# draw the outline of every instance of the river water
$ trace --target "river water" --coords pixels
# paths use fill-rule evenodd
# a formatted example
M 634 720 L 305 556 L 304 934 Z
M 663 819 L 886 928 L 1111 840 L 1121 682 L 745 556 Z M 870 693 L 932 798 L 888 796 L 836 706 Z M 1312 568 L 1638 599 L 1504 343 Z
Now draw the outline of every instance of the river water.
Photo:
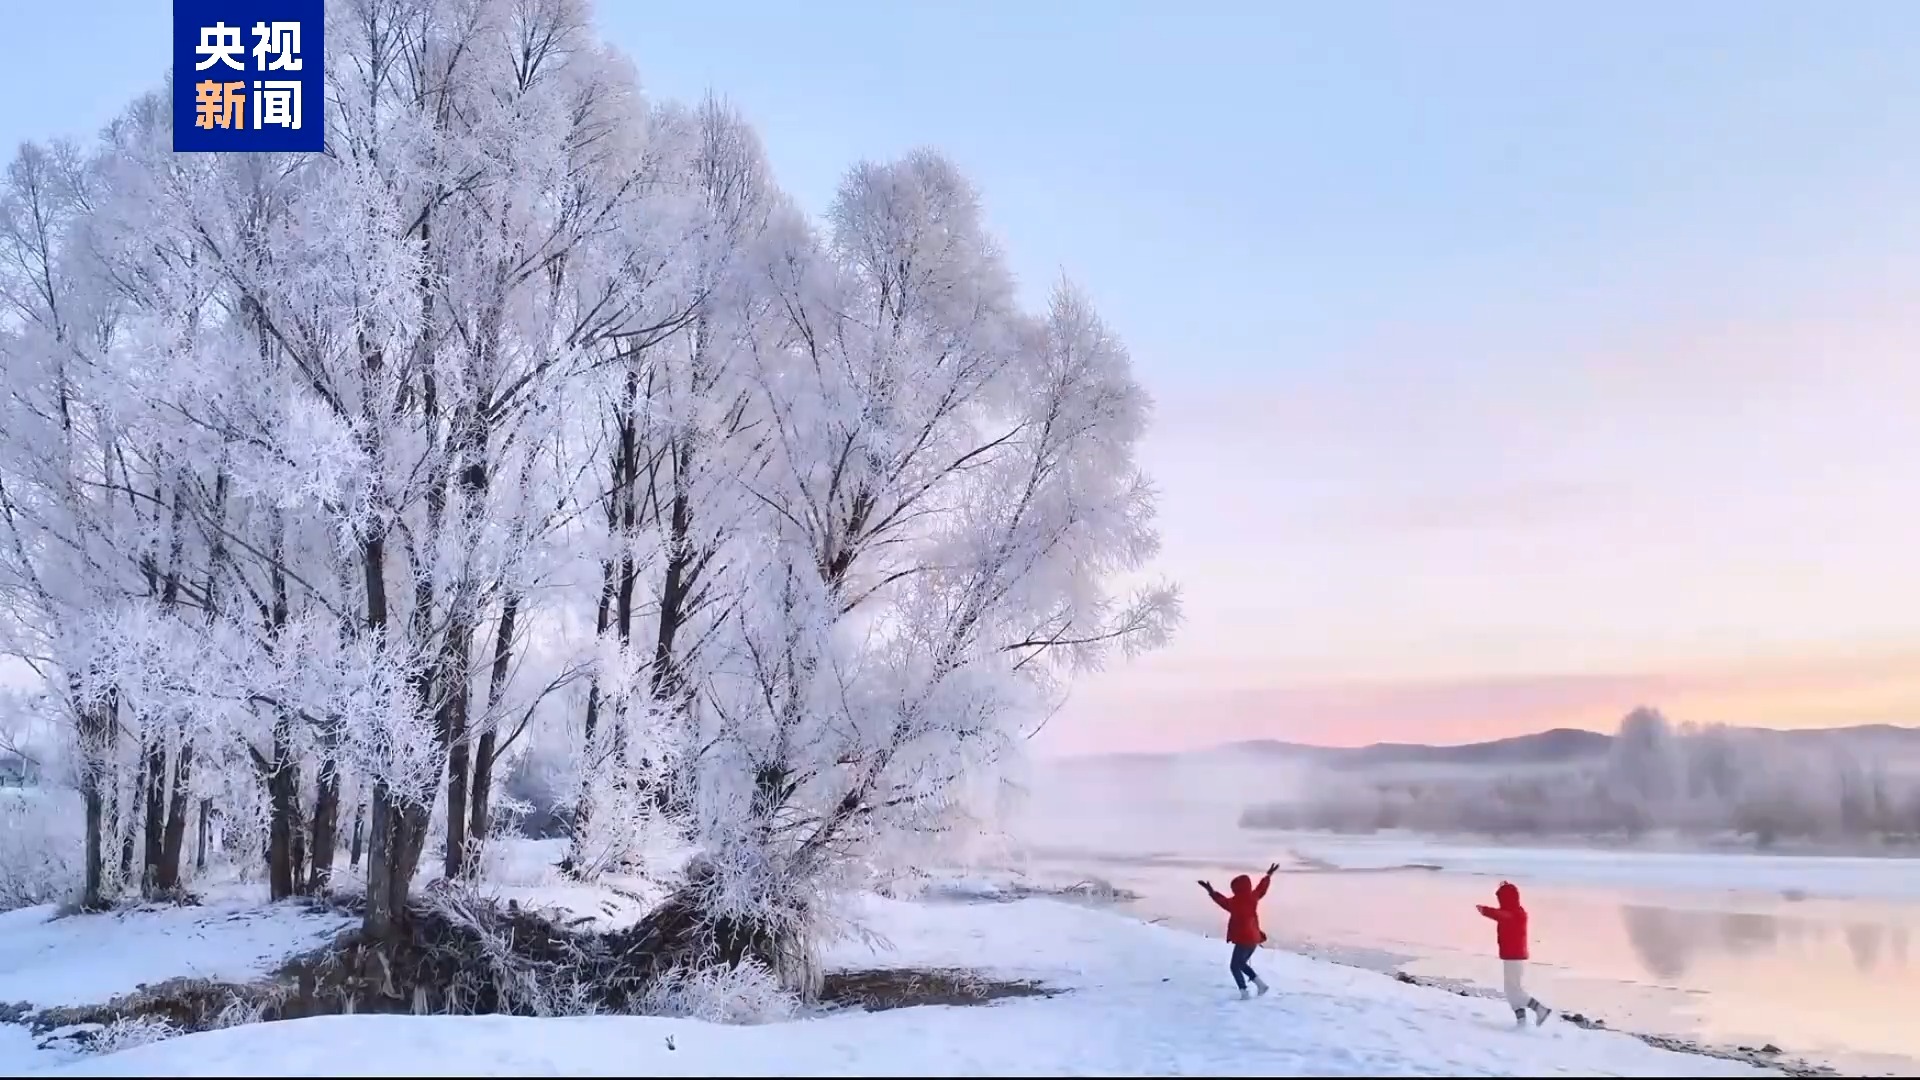
M 1920 862 L 1458 847 L 1415 840 L 1385 846 L 1306 835 L 1240 833 L 1215 851 L 1174 853 L 1060 845 L 1028 848 L 1022 863 L 1035 880 L 1103 879 L 1141 895 L 1121 908 L 1140 917 L 1219 936 L 1223 917 L 1194 882 L 1204 877 L 1223 890 L 1235 873 L 1257 874 L 1269 860 L 1283 863 L 1262 911 L 1272 944 L 1351 963 L 1493 990 L 1500 982 L 1491 924 L 1476 913 L 1502 877 L 1519 883 L 1531 915 L 1533 958 L 1529 989 L 1554 1007 L 1604 1019 L 1612 1027 L 1721 1045 L 1773 1046 L 1853 1075 L 1920 1075 L 1920 1025 L 1912 1021 L 1920 993 Z

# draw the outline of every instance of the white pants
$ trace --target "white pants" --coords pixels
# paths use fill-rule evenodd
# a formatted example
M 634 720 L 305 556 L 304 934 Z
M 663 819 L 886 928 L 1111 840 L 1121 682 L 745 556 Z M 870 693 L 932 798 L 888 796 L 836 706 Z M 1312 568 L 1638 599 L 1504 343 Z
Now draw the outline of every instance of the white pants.
M 1504 995 L 1510 1007 L 1517 1011 L 1527 1007 L 1532 999 L 1524 987 L 1525 960 L 1503 960 Z

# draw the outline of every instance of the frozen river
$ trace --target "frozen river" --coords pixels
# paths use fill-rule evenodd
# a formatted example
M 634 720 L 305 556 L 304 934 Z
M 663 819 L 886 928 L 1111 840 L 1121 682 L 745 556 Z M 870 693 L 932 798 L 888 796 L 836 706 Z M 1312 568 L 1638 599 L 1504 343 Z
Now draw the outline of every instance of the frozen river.
M 1920 981 L 1920 861 L 1467 846 L 1408 838 L 1382 840 L 1213 829 L 1213 843 L 1150 850 L 1144 845 L 1068 842 L 1028 850 L 1029 872 L 1049 879 L 1098 876 L 1142 895 L 1126 908 L 1142 917 L 1219 935 L 1221 916 L 1194 882 L 1204 877 L 1222 889 L 1235 872 L 1256 873 L 1272 860 L 1284 864 L 1262 913 L 1273 943 L 1370 966 L 1493 989 L 1499 982 L 1491 925 L 1474 911 L 1503 877 L 1519 884 L 1532 917 L 1534 992 L 1555 1007 L 1605 1019 L 1610 1026 L 1719 1044 L 1776 1047 L 1854 1073 L 1920 1075 L 1920 1026 L 1911 1021 Z

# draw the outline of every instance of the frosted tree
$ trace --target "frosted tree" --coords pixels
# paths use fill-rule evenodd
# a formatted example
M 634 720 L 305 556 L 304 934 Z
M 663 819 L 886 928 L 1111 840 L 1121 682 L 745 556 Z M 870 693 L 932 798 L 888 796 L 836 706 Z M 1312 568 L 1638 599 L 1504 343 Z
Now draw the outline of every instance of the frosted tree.
M 306 231 L 331 241 L 326 222 L 349 223 L 332 282 L 341 308 L 368 310 L 341 338 L 340 382 L 353 388 L 332 420 L 355 433 L 355 451 L 367 468 L 359 501 L 341 521 L 358 546 L 368 631 L 396 693 L 395 708 L 348 733 L 371 780 L 368 929 L 389 932 L 404 910 L 406 887 L 426 842 L 427 805 L 446 778 L 446 872 L 461 873 L 474 820 L 470 781 L 476 669 L 488 671 L 484 702 L 505 692 L 490 673 L 505 668 L 544 526 L 565 513 L 571 493 L 531 480 L 564 418 L 565 385 L 595 339 L 626 327 L 622 298 L 613 286 L 637 200 L 647 192 L 644 110 L 626 72 L 603 52 L 587 30 L 583 5 L 367 0 L 338 7 L 330 145 L 338 159 Z M 476 644 L 490 620 L 492 654 L 478 664 Z
M 728 566 L 753 515 L 742 481 L 765 463 L 764 442 L 749 378 L 756 345 L 779 334 L 777 299 L 766 287 L 768 264 L 795 217 L 772 183 L 758 139 L 739 115 L 711 96 L 693 110 L 667 106 L 655 111 L 653 145 L 670 190 L 659 208 L 680 225 L 676 236 L 653 245 L 663 260 L 645 283 L 654 317 L 642 321 L 643 332 L 609 336 L 600 368 L 605 406 L 601 514 L 606 530 L 594 631 L 610 655 L 638 671 L 632 694 L 614 695 L 596 678 L 586 700 L 579 762 L 585 775 L 574 817 L 575 843 L 568 864 L 581 873 L 628 857 L 623 833 L 643 832 L 675 808 L 671 758 L 688 723 L 692 673 L 717 632 L 720 612 L 739 595 Z M 670 727 L 636 746 L 623 725 L 603 723 L 603 715 L 637 707 L 655 710 Z
M 1623 718 L 1607 761 L 1607 782 L 1610 794 L 1621 804 L 1630 831 L 1639 831 L 1655 820 L 1662 819 L 1684 793 L 1683 761 L 1672 725 L 1658 710 L 1640 706 Z
M 7 307 L 0 325 L 0 359 L 6 376 L 0 418 L 0 601 L 4 601 L 0 646 L 40 676 L 60 702 L 79 748 L 76 764 L 87 817 L 84 904 L 98 907 L 106 887 L 103 845 L 109 801 L 107 764 L 116 732 L 111 698 L 82 691 L 89 657 L 68 635 L 91 609 L 135 587 L 119 559 L 106 549 L 105 523 L 115 514 L 97 478 L 114 452 L 114 433 L 89 405 L 87 388 L 101 377 L 101 334 L 82 315 L 85 305 L 61 250 L 84 209 L 85 180 L 78 150 L 26 145 L 9 165 L 0 202 L 0 293 Z
M 367 779 L 368 928 L 383 935 L 397 928 L 438 793 L 446 791 L 445 871 L 462 872 L 476 815 L 470 747 L 493 730 L 488 718 L 503 704 L 522 600 L 546 566 L 541 545 L 575 500 L 569 473 L 552 459 L 568 417 L 566 387 L 610 313 L 577 279 L 616 279 L 599 246 L 623 247 L 647 171 L 641 108 L 629 78 L 590 38 L 579 4 L 368 0 L 330 5 L 329 155 L 238 157 L 192 179 L 159 164 L 144 171 L 158 215 L 189 242 L 190 261 L 217 285 L 208 313 L 247 362 L 175 372 L 241 372 L 242 378 L 206 383 L 185 417 L 207 434 L 241 509 L 226 535 L 245 614 L 234 681 L 263 722 L 251 751 L 271 789 L 275 892 L 291 887 L 308 861 L 317 885 L 332 865 L 343 771 Z M 311 832 L 301 818 L 311 790 Z
M 128 394 L 148 407 L 139 445 L 157 465 L 147 502 L 167 510 L 173 539 L 167 560 L 178 562 L 184 536 L 199 538 L 190 590 L 168 573 L 159 594 L 165 611 L 193 608 L 192 625 L 176 622 L 171 629 L 199 642 L 191 652 L 152 654 L 188 665 L 148 683 L 171 686 L 171 727 L 155 730 L 175 746 L 171 771 L 151 753 L 140 782 L 170 784 L 168 797 L 148 799 L 148 841 L 163 816 L 161 860 L 176 876 L 194 784 L 192 764 L 200 748 L 230 762 L 228 742 L 243 745 L 269 797 L 268 852 L 274 895 L 288 895 L 304 882 L 308 845 L 302 831 L 301 766 L 326 715 L 305 710 L 290 654 L 310 646 L 314 621 L 336 631 L 345 624 L 345 599 L 313 584 L 335 580 L 341 565 L 325 523 L 300 508 L 312 486 L 288 448 L 301 446 L 304 414 L 288 405 L 297 379 L 279 360 L 286 342 L 274 321 L 273 289 L 310 271 L 309 253 L 296 242 L 302 198 L 312 189 L 313 166 L 301 158 L 247 155 L 180 159 L 170 153 L 170 111 L 160 95 L 138 101 L 113 127 L 101 158 L 102 197 L 90 221 L 87 249 L 99 287 L 121 302 L 118 372 Z M 334 830 L 318 813 L 312 847 L 324 855 Z M 225 665 L 213 674 L 192 665 L 202 658 Z M 324 884 L 325 857 L 312 881 Z
M 937 154 L 852 170 L 819 236 L 774 185 L 754 132 L 723 103 L 650 107 L 573 0 L 337 0 L 328 4 L 327 154 L 174 156 L 164 93 L 136 100 L 91 154 L 65 147 L 23 149 L 0 190 L 0 647 L 38 672 L 72 736 L 87 816 L 85 901 L 100 904 L 121 881 L 168 893 L 222 847 L 266 875 L 272 896 L 327 889 L 342 838 L 366 868 L 366 930 L 383 939 L 403 930 L 409 885 L 437 838 L 441 874 L 471 874 L 491 825 L 495 773 L 530 731 L 569 750 L 566 786 L 577 792 L 575 869 L 635 861 L 648 829 L 694 841 L 703 856 L 652 926 L 665 935 L 661 964 L 759 958 L 805 989 L 841 896 L 891 859 L 960 827 L 1076 673 L 1162 640 L 1178 613 L 1170 588 L 1122 593 L 1155 548 L 1151 491 L 1133 460 L 1148 410 L 1122 346 L 1079 293 L 1063 284 L 1041 315 L 1022 310 L 967 183 Z
M 698 836 L 707 854 L 680 895 L 650 918 L 681 955 L 761 960 L 799 990 L 817 989 L 817 946 L 835 918 L 835 898 L 869 871 L 893 839 L 947 825 L 962 778 L 996 768 L 1070 673 L 1162 640 L 1178 610 L 1170 588 L 1114 597 L 1112 579 L 1137 569 L 1155 548 L 1151 491 L 1133 461 L 1148 409 L 1123 348 L 1078 293 L 1063 285 L 1041 320 L 1016 310 L 1011 282 L 981 224 L 974 191 L 942 157 L 923 151 L 894 164 L 857 166 L 841 188 L 824 248 L 797 241 L 774 271 L 788 333 L 757 357 L 755 408 L 764 413 L 773 461 L 744 482 L 763 521 L 753 574 L 727 622 L 727 651 L 704 671 L 692 768 Z
M 6 299 L 4 417 L 0 419 L 0 578 L 7 608 L 8 652 L 29 664 L 63 700 L 74 733 L 88 827 L 83 903 L 98 906 L 114 882 L 137 878 L 147 892 L 177 889 L 184 793 L 191 776 L 192 718 L 175 699 L 177 685 L 137 663 L 169 655 L 168 637 L 193 634 L 208 612 L 207 577 L 214 548 L 194 514 L 206 495 L 193 441 L 172 436 L 164 402 L 145 392 L 173 355 L 200 348 L 195 312 L 204 284 L 198 269 L 162 236 L 151 239 L 136 262 L 114 258 L 98 204 L 109 187 L 99 163 L 66 146 L 49 150 L 28 146 L 7 170 L 0 285 Z M 115 638 L 126 625 L 144 627 L 153 649 L 115 651 Z M 115 139 L 135 129 L 148 101 L 115 128 Z M 119 839 L 118 874 L 108 838 Z

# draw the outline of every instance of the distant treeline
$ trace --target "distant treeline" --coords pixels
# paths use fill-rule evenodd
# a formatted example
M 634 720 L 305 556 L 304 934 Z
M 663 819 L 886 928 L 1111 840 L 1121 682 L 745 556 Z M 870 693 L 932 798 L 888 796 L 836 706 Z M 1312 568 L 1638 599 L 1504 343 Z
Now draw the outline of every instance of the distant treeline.
M 1596 760 L 1556 765 L 1497 768 L 1461 766 L 1341 774 L 1317 773 L 1290 798 L 1251 806 L 1240 817 L 1243 827 L 1366 832 L 1389 829 L 1509 835 L 1638 835 L 1659 830 L 1694 835 L 1743 834 L 1764 847 L 1778 840 L 1879 839 L 1905 843 L 1920 840 L 1920 780 L 1839 741 L 1787 743 L 1759 732 L 1718 726 L 1673 725 L 1656 710 L 1641 707 L 1625 717 L 1609 754 Z

